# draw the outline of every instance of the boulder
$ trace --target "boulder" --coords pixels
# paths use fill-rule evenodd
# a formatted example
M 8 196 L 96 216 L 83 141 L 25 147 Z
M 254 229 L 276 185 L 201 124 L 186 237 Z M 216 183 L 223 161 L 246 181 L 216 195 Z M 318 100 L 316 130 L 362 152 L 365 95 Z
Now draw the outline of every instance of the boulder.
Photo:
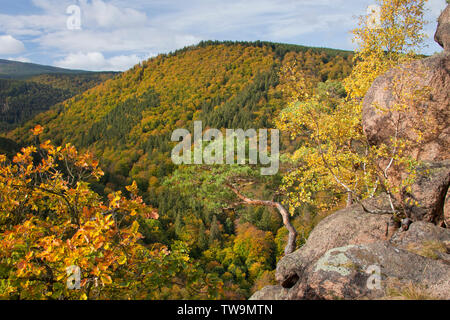
M 441 45 L 446 51 L 450 51 L 450 7 L 448 4 L 447 6 L 441 14 L 438 20 L 438 25 L 437 30 L 434 37 L 435 41 Z
M 395 234 L 389 242 L 399 248 L 424 256 L 445 261 L 450 265 L 450 229 L 442 228 L 430 223 L 420 221 L 411 224 L 408 231 Z
M 313 265 L 306 281 L 295 293 L 291 293 L 290 298 L 299 299 L 374 299 L 391 298 L 450 299 L 450 267 L 442 260 L 432 259 L 401 249 L 397 248 L 388 242 L 378 242 L 373 244 L 363 245 L 352 245 L 330 250 Z
M 450 242 L 450 229 L 442 228 L 430 223 L 419 221 L 411 224 L 408 230 L 409 231 L 397 233 L 390 239 L 391 243 L 396 246 L 403 249 L 407 248 L 411 244 L 421 243 L 427 241 L 446 242 Z
M 316 261 L 328 251 L 333 248 L 354 244 L 367 244 L 382 240 L 388 239 L 396 229 L 389 214 L 381 215 L 370 214 L 365 212 L 360 205 L 355 205 L 341 210 L 323 219 L 314 229 L 311 233 L 305 245 L 300 249 L 290 254 L 285 256 L 278 262 L 275 276 L 277 281 L 285 288 L 293 287 L 302 276 L 307 268 Z M 385 199 L 380 198 L 376 201 L 367 202 L 366 205 L 371 208 L 386 209 L 388 205 Z
M 405 232 L 392 222 L 391 215 L 365 213 L 360 206 L 354 205 L 329 216 L 320 222 L 312 232 L 305 245 L 293 253 L 282 258 L 277 265 L 276 278 L 281 285 L 267 287 L 251 296 L 253 300 L 344 299 L 392 299 L 396 298 L 415 299 L 450 299 L 450 230 L 423 221 L 413 222 Z M 387 200 L 382 198 L 365 202 L 366 206 L 372 209 L 387 209 Z
M 398 131 L 399 136 L 413 142 L 419 140 L 417 129 L 421 128 L 423 135 L 421 143 L 413 144 L 409 151 L 412 156 L 418 160 L 434 162 L 450 159 L 450 52 L 444 52 L 428 58 L 412 62 L 393 69 L 376 79 L 367 93 L 363 102 L 362 122 L 364 132 L 371 145 L 390 144 L 390 140 L 396 133 L 395 123 L 400 115 L 393 107 L 402 103 L 394 92 L 394 86 L 399 87 L 396 83 L 402 82 L 404 92 L 419 90 L 424 90 L 426 98 L 413 100 L 406 111 L 401 113 L 402 117 Z
M 285 300 L 287 290 L 282 287 L 283 286 L 267 286 L 262 289 L 254 293 L 249 299 L 250 300 Z
M 418 172 L 418 176 L 415 182 L 412 186 L 411 192 L 404 192 L 403 196 L 405 205 L 405 210 L 412 221 L 424 221 L 431 222 L 438 225 L 446 224 L 444 208 L 448 211 L 448 205 L 445 207 L 446 197 L 448 202 L 448 192 L 450 184 L 450 159 L 436 163 L 427 163 L 422 166 Z

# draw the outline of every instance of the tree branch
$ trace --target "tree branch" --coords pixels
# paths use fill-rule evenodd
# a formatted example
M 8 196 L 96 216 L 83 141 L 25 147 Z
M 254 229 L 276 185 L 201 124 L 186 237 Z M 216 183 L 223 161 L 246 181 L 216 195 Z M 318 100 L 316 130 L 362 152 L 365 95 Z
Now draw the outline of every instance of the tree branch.
M 290 217 L 289 213 L 279 202 L 262 200 L 255 199 L 251 199 L 242 194 L 240 191 L 230 184 L 225 184 L 238 198 L 242 200 L 240 204 L 244 204 L 258 206 L 262 206 L 271 207 L 277 209 L 281 216 L 283 221 L 284 226 L 285 226 L 289 233 L 288 238 L 288 242 L 286 246 L 284 251 L 286 255 L 294 252 L 296 248 L 296 244 L 297 232 L 295 228 L 290 221 Z

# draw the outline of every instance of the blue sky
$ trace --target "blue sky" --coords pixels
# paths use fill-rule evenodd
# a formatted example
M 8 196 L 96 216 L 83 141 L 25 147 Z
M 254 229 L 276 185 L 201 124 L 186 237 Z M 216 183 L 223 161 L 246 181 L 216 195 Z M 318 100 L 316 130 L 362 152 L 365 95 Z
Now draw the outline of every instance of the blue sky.
M 0 0 L 0 58 L 31 62 L 75 69 L 98 70 L 126 70 L 138 62 L 160 53 L 166 53 L 203 40 L 244 40 L 249 41 L 260 40 L 345 49 L 354 49 L 349 31 L 356 26 L 357 17 L 365 13 L 369 5 L 374 4 L 375 0 L 157 0 Z M 430 23 L 425 30 L 430 37 L 423 52 L 429 55 L 442 49 L 432 40 L 436 24 L 436 20 L 445 5 L 445 0 L 429 0 L 427 18 Z M 78 5 L 81 10 L 81 30 L 71 30 L 67 28 L 67 8 L 71 5 Z

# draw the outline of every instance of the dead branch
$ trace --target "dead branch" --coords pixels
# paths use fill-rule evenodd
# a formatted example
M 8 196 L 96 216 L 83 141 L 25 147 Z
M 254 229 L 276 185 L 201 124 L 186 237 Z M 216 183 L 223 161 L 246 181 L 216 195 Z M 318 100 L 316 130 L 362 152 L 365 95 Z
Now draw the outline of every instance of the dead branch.
M 243 201 L 238 204 L 244 204 L 256 206 L 262 206 L 271 207 L 277 209 L 281 216 L 283 221 L 284 226 L 285 226 L 289 233 L 288 238 L 288 242 L 285 248 L 285 255 L 289 254 L 295 251 L 296 245 L 297 232 L 295 228 L 290 221 L 290 217 L 289 213 L 279 202 L 254 199 L 251 199 L 245 196 L 236 188 L 230 184 L 225 185 L 234 193 L 235 193 L 238 198 Z

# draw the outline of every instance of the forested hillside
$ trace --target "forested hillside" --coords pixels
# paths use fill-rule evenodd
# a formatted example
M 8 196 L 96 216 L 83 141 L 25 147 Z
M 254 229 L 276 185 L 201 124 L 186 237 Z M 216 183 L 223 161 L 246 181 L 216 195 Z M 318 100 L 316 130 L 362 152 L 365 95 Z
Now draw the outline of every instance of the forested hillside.
M 70 74 L 74 75 L 81 74 L 91 74 L 91 72 L 78 70 L 72 70 L 61 68 L 31 63 L 0 59 L 0 78 L 5 79 L 26 79 L 35 76 L 46 74 Z
M 6 138 L 22 143 L 32 143 L 35 138 L 29 131 L 40 123 L 44 128 L 40 141 L 50 139 L 57 144 L 72 143 L 80 149 L 92 151 L 98 159 L 105 174 L 98 183 L 91 181 L 91 188 L 103 196 L 117 189 L 125 191 L 124 187 L 136 180 L 139 193 L 146 203 L 158 209 L 159 219 L 141 221 L 140 230 L 147 245 L 162 244 L 172 247 L 179 239 L 187 246 L 192 263 L 202 279 L 210 279 L 224 289 L 208 293 L 195 293 L 190 290 L 190 278 L 178 279 L 180 283 L 162 292 L 160 298 L 246 298 L 254 291 L 273 281 L 273 270 L 286 242 L 286 232 L 275 210 L 264 208 L 241 208 L 237 210 L 222 210 L 208 204 L 199 197 L 183 195 L 171 186 L 170 178 L 176 169 L 170 158 L 170 152 L 174 145 L 170 140 L 172 130 L 179 128 L 190 129 L 194 120 L 203 120 L 203 127 L 224 128 L 271 128 L 275 126 L 275 118 L 286 105 L 283 82 L 279 75 L 281 70 L 294 66 L 304 71 L 312 83 L 320 84 L 323 94 L 343 90 L 339 82 L 351 72 L 352 54 L 344 51 L 267 43 L 204 42 L 166 55 L 160 55 L 145 62 L 118 76 L 67 100 L 38 115 L 31 121 L 9 133 Z M 248 186 L 247 190 L 262 198 L 272 197 L 281 180 L 278 174 L 257 187 Z M 302 234 L 300 241 L 304 240 L 315 220 L 311 216 L 310 225 L 301 225 L 300 221 L 294 222 Z M 64 90 L 64 86 L 56 86 L 42 76 L 38 81 L 39 85 L 51 85 L 51 90 Z M 284 148 L 289 147 L 291 142 L 284 138 Z
M 26 79 L 20 80 L 0 79 L 0 132 L 4 132 L 12 129 L 31 119 L 36 115 L 47 110 L 52 106 L 89 89 L 108 79 L 113 77 L 116 73 L 86 73 L 79 74 L 42 74 L 33 76 Z
M 29 82 L 37 83 L 43 85 L 47 85 L 57 89 L 68 91 L 72 96 L 82 93 L 106 80 L 110 79 L 121 73 L 118 72 L 88 72 L 90 73 L 70 74 L 43 74 L 30 77 L 26 79 Z
M 123 177 L 137 179 L 141 190 L 147 191 L 147 183 L 167 174 L 164 162 L 170 162 L 166 155 L 171 148 L 168 143 L 172 130 L 189 126 L 192 120 L 203 120 L 205 127 L 228 128 L 271 127 L 274 116 L 283 106 L 282 89 L 279 85 L 278 73 L 282 66 L 296 60 L 297 64 L 308 71 L 316 82 L 339 79 L 351 72 L 351 56 L 348 52 L 326 49 L 311 49 L 306 47 L 260 43 L 214 43 L 210 42 L 184 49 L 168 55 L 161 55 L 135 67 L 114 80 L 107 81 L 81 95 L 76 96 L 51 110 L 38 116 L 30 122 L 8 135 L 14 140 L 25 141 L 30 137 L 29 130 L 37 124 L 46 124 L 44 135 L 57 143 L 69 141 L 80 147 L 88 148 L 103 160 L 109 171 Z M 152 164 L 161 164 L 158 170 L 163 172 L 158 173 L 152 169 Z M 151 183 L 151 188 L 159 184 Z
M 425 59 L 422 55 L 426 32 L 426 0 L 376 0 L 352 31 L 356 52 L 265 42 L 208 41 L 147 60 L 120 74 L 43 74 L 33 66 L 10 64 L 10 76 L 21 78 L 0 80 L 0 179 L 0 300 L 94 300 L 227 299 L 286 300 L 449 299 L 450 202 L 448 191 L 450 182 L 449 95 L 450 6 L 439 17 L 435 40 L 445 50 Z M 200 315 L 186 311 L 186 303 L 177 315 Z M 107 63 L 114 64 L 123 57 L 109 57 Z M 256 314 L 254 308 L 239 311 Z

